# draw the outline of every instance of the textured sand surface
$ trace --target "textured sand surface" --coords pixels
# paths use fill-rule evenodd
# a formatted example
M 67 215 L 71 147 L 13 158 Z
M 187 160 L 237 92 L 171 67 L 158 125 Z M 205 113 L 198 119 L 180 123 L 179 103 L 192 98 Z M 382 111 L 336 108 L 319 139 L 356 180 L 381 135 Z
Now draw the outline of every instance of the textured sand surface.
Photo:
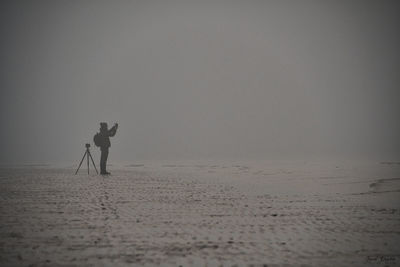
M 0 266 L 118 266 L 147 265 L 218 266 L 247 265 L 264 266 L 400 266 L 400 178 L 398 165 L 377 165 L 370 168 L 343 168 L 339 166 L 327 166 L 268 167 L 259 168 L 249 165 L 232 164 L 220 165 L 194 164 L 190 165 L 166 164 L 155 167 L 144 164 L 134 164 L 121 168 L 114 166 L 113 176 L 86 175 L 84 169 L 76 177 L 72 168 L 57 169 L 31 166 L 0 169 Z

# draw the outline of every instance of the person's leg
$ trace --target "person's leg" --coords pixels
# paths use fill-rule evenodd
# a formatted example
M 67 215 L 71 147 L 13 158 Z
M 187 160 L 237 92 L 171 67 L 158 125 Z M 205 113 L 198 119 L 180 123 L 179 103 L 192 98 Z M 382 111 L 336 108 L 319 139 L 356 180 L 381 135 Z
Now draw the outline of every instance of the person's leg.
M 102 148 L 101 151 L 100 166 L 101 174 L 106 174 L 106 164 L 108 156 L 108 149 L 106 148 Z
M 104 170 L 106 174 L 110 174 L 111 173 L 107 172 L 106 168 L 107 164 L 108 155 L 109 153 L 109 149 L 107 148 L 104 152 Z

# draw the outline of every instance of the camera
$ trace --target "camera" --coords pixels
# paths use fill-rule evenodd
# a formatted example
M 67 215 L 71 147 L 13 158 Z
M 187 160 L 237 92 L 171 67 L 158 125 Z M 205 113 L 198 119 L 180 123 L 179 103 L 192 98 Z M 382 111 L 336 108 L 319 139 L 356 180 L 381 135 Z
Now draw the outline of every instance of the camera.
M 89 145 L 91 144 L 87 143 L 85 144 L 86 148 L 89 148 L 91 146 Z

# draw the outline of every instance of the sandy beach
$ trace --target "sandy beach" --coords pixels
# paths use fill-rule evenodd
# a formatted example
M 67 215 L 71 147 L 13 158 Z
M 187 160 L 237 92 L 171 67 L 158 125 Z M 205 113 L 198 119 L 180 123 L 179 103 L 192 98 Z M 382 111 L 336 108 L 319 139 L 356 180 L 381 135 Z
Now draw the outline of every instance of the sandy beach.
M 0 5 L 1 66 L 0 80 L 0 267 L 177 266 L 255 266 L 369 267 L 400 266 L 400 52 L 400 1 L 183 1 L 179 0 L 127 1 L 27 1 L 1 0 Z M 92 163 L 102 175 L 96 174 Z
M 110 166 L 111 176 L 95 175 L 93 168 L 88 176 L 84 167 L 77 175 L 73 175 L 75 166 L 59 168 L 52 166 L 3 166 L 0 170 L 0 266 L 9 266 L 236 266 L 400 266 L 400 166 L 397 162 L 351 163 L 271 162 L 226 162 L 142 162 Z

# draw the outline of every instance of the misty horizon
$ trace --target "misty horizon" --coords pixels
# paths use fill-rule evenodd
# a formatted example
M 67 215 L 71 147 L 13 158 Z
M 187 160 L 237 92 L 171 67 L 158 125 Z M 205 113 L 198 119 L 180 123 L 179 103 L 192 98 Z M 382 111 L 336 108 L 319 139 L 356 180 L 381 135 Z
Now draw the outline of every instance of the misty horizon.
M 400 5 L 394 1 L 241 1 L 208 1 L 197 3 L 178 1 L 101 1 L 95 2 L 43 1 L 2 1 L 1 6 L 1 107 L 1 163 L 50 162 L 77 162 L 84 151 L 84 144 L 90 142 L 97 162 L 99 151 L 93 144 L 93 135 L 99 131 L 99 122 L 120 123 L 118 133 L 111 139 L 110 162 L 126 161 L 230 158 L 251 159 L 370 158 L 381 160 L 400 160 L 399 89 L 399 38 L 398 30 Z

